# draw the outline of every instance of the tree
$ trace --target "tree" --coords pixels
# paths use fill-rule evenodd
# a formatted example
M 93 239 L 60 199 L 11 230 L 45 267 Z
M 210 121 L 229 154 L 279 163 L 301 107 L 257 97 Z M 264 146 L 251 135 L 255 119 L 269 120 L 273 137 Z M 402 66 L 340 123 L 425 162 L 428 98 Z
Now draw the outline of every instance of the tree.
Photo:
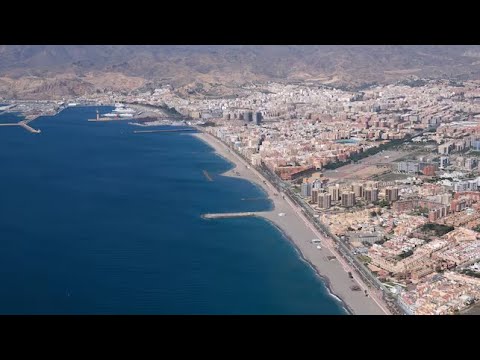
M 389 206 L 389 202 L 385 199 L 383 199 L 379 201 L 378 205 L 381 207 L 387 207 Z

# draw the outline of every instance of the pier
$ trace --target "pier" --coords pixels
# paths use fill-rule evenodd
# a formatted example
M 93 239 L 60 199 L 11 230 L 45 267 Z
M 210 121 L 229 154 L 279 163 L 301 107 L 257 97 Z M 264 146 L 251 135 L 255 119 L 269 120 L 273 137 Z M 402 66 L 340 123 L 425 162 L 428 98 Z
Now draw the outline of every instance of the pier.
M 42 130 L 32 128 L 32 127 L 28 125 L 28 122 L 30 121 L 22 121 L 17 124 L 22 127 L 28 131 L 32 133 L 40 133 L 41 131 Z
M 32 133 L 40 133 L 41 131 L 42 130 L 32 128 L 30 125 L 27 125 L 32 121 L 36 119 L 34 117 L 33 119 L 25 120 L 23 120 L 17 123 L 1 123 L 0 126 L 19 126 L 23 128 Z
M 211 213 L 203 214 L 201 218 L 208 219 L 231 218 L 248 217 L 256 216 L 258 214 L 254 212 L 238 212 L 236 213 Z

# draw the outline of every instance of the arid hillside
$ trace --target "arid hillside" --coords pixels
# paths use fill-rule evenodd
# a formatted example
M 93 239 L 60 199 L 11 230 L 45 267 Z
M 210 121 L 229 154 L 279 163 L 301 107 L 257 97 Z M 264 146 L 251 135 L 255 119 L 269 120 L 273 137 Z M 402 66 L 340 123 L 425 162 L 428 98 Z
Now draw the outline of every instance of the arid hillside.
M 480 79 L 480 46 L 426 46 L 373 45 L 369 46 L 351 45 L 286 46 L 274 45 L 192 45 L 166 46 L 128 45 L 0 45 L 0 96 L 23 98 L 58 98 L 85 94 L 94 91 L 123 90 L 127 91 L 169 83 L 181 90 L 195 87 L 214 88 L 218 92 L 231 92 L 234 87 L 248 82 L 313 80 L 322 83 L 352 88 L 372 83 L 387 83 L 413 77 L 464 79 Z

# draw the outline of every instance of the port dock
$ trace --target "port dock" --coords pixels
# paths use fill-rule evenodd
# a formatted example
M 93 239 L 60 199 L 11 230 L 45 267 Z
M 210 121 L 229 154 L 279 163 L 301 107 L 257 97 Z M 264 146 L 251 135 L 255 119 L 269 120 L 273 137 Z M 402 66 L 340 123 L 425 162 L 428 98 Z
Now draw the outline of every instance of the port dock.
M 202 218 L 207 219 L 214 219 L 227 218 L 231 218 L 248 217 L 257 216 L 257 212 L 238 212 L 236 213 L 210 213 L 204 214 L 203 213 Z
M 49 117 L 57 115 L 61 111 L 65 109 L 64 102 L 45 100 L 11 100 L 14 102 L 9 105 L 0 106 L 0 113 L 5 114 L 10 114 L 14 112 L 23 117 L 23 119 L 12 120 L 8 123 L 1 123 L 0 127 L 9 126 L 18 126 L 28 131 L 28 132 L 36 134 L 41 133 L 42 130 L 36 129 L 32 126 L 32 122 L 35 121 L 41 117 L 47 116 Z

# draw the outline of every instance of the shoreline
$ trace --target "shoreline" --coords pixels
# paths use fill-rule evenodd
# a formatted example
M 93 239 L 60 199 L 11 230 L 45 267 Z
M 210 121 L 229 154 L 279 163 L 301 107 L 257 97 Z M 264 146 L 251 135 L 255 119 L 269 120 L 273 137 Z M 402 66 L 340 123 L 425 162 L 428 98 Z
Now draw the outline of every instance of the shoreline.
M 355 313 L 345 300 L 333 292 L 330 280 L 329 278 L 320 273 L 319 269 L 307 258 L 290 235 L 287 234 L 283 228 L 273 221 L 260 214 L 263 212 L 270 212 L 275 211 L 275 203 L 268 194 L 264 187 L 257 182 L 250 181 L 254 186 L 264 192 L 267 197 L 270 201 L 270 207 L 268 210 L 256 212 L 254 216 L 268 222 L 272 226 L 276 228 L 287 241 L 292 245 L 300 260 L 304 262 L 312 269 L 315 274 L 321 281 L 327 290 L 329 296 L 331 296 L 336 301 L 340 303 L 343 310 L 349 315 L 355 315 Z M 205 135 L 205 133 L 188 134 L 186 135 L 193 135 L 203 142 L 214 149 L 215 154 L 234 166 L 232 168 L 220 174 L 221 176 L 234 177 L 239 177 L 232 174 L 234 170 L 238 167 L 238 164 L 219 153 L 215 147 L 203 136 L 198 136 L 201 134 Z
M 319 269 L 309 260 L 305 256 L 299 248 L 295 242 L 285 231 L 272 221 L 262 216 L 256 216 L 266 221 L 274 227 L 290 242 L 294 249 L 297 253 L 301 261 L 305 262 L 314 272 L 317 277 L 321 280 L 327 290 L 329 296 L 335 299 L 335 301 L 339 302 L 344 311 L 349 315 L 355 315 L 354 311 L 350 308 L 347 302 L 332 291 L 330 279 L 320 273 Z
M 309 224 L 298 214 L 288 201 L 279 196 L 276 191 L 270 183 L 261 181 L 263 179 L 250 164 L 246 164 L 244 160 L 234 153 L 223 143 L 211 135 L 200 131 L 191 135 L 203 142 L 213 149 L 215 153 L 233 165 L 231 169 L 224 172 L 221 176 L 236 177 L 249 181 L 263 190 L 272 204 L 272 209 L 256 212 L 258 217 L 265 219 L 277 228 L 292 244 L 302 260 L 310 265 L 327 288 L 330 296 L 341 303 L 344 310 L 351 314 L 369 314 L 374 315 L 390 314 L 385 306 L 370 296 L 365 296 L 364 291 L 354 291 L 349 288 L 353 285 L 359 285 L 361 289 L 365 289 L 365 285 L 354 278 L 350 278 L 343 262 L 330 249 L 329 244 L 323 237 L 319 237 Z M 320 250 L 310 241 L 316 238 L 322 239 L 322 246 Z M 286 216 L 278 216 L 282 212 Z

